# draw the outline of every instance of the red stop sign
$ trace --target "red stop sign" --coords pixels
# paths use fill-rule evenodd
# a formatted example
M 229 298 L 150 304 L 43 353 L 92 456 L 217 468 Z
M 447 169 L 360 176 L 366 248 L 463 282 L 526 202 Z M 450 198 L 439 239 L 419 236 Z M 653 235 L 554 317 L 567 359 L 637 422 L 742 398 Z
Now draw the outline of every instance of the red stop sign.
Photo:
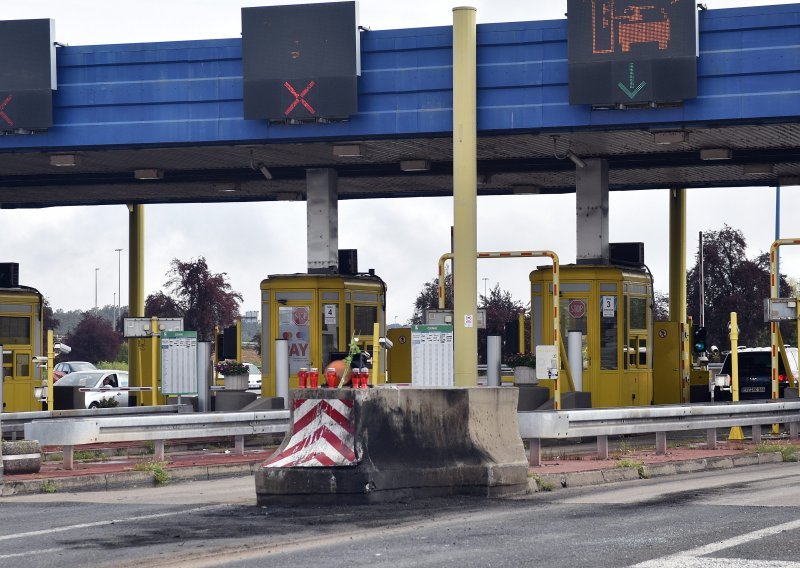
M 569 302 L 568 311 L 571 317 L 577 319 L 585 317 L 586 313 L 586 302 L 583 300 L 574 299 Z

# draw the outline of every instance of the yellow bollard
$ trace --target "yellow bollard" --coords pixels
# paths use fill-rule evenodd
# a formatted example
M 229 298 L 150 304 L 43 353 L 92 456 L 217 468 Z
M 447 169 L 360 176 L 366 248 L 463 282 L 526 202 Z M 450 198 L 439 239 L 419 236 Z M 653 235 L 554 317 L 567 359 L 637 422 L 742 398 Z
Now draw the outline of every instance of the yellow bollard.
M 738 322 L 736 312 L 730 313 L 730 329 L 731 355 L 732 368 L 731 373 L 731 378 L 732 398 L 733 402 L 739 402 L 738 360 Z M 735 426 L 731 428 L 729 435 L 729 441 L 744 441 L 743 429 L 739 426 Z

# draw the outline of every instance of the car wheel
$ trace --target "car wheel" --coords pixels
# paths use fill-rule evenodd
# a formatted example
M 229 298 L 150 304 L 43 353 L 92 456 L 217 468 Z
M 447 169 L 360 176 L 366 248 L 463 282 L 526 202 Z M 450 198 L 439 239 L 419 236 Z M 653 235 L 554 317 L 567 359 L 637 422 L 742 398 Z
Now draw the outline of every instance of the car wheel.
M 95 409 L 99 408 L 99 404 L 97 402 L 93 402 L 89 405 L 89 409 Z

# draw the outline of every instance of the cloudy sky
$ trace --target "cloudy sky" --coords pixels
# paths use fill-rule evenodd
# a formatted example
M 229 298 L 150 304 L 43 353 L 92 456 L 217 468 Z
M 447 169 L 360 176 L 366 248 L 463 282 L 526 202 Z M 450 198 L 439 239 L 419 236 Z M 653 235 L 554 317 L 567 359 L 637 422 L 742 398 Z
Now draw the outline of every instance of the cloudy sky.
M 271 202 L 244 204 L 151 205 L 146 207 L 145 282 L 147 294 L 160 289 L 172 258 L 184 260 L 204 256 L 213 272 L 227 272 L 233 287 L 244 295 L 242 311 L 259 309 L 259 282 L 269 274 L 305 272 L 305 203 Z M 118 248 L 122 248 L 122 305 L 127 301 L 127 211 L 124 205 L 0 211 L 0 260 L 20 262 L 21 283 L 38 288 L 57 309 L 90 309 L 95 303 L 95 267 L 100 305 L 113 303 L 118 284 Z M 183 0 L 0 0 L 2 19 L 54 18 L 57 40 L 69 46 L 239 37 L 241 7 L 292 3 L 291 1 Z M 423 283 L 435 277 L 438 257 L 449 248 L 449 228 L 452 223 L 452 199 L 446 198 L 343 201 L 339 209 L 339 247 L 359 249 L 359 268 L 373 268 L 388 284 L 387 322 L 406 322 L 413 310 L 413 302 Z M 575 195 L 480 197 L 478 212 L 478 250 L 553 249 L 565 264 L 575 261 Z M 466 4 L 477 7 L 478 23 L 563 18 L 567 0 L 482 0 L 462 3 L 439 0 L 360 0 L 361 24 L 376 30 L 452 24 L 452 6 Z M 695 189 L 688 191 L 688 261 L 694 263 L 698 232 L 728 225 L 743 230 L 753 254 L 768 249 L 774 237 L 775 188 L 740 189 Z M 655 289 L 668 290 L 668 205 L 666 190 L 612 193 L 610 199 L 610 241 L 644 241 L 646 260 L 655 275 Z M 534 267 L 531 260 L 484 261 L 478 265 L 478 293 L 497 284 L 527 304 L 529 293 L 528 274 Z M 800 208 L 800 187 L 782 189 L 782 237 L 800 237 L 800 222 L 794 212 Z M 796 278 L 800 270 L 800 251 L 788 247 L 782 257 L 782 271 Z M 791 2 L 706 0 L 709 9 Z

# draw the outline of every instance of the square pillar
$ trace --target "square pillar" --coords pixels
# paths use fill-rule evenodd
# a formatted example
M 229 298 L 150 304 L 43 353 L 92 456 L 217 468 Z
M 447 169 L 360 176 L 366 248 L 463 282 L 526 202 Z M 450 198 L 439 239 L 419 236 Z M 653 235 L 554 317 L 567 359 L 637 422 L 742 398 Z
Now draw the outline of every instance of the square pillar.
M 308 273 L 338 273 L 338 176 L 334 169 L 326 168 L 306 169 L 307 209 L 307 259 Z
M 583 167 L 576 167 L 576 190 L 577 246 L 576 260 L 578 264 L 607 265 L 609 261 L 609 211 L 608 164 L 606 160 L 596 159 L 586 159 Z

